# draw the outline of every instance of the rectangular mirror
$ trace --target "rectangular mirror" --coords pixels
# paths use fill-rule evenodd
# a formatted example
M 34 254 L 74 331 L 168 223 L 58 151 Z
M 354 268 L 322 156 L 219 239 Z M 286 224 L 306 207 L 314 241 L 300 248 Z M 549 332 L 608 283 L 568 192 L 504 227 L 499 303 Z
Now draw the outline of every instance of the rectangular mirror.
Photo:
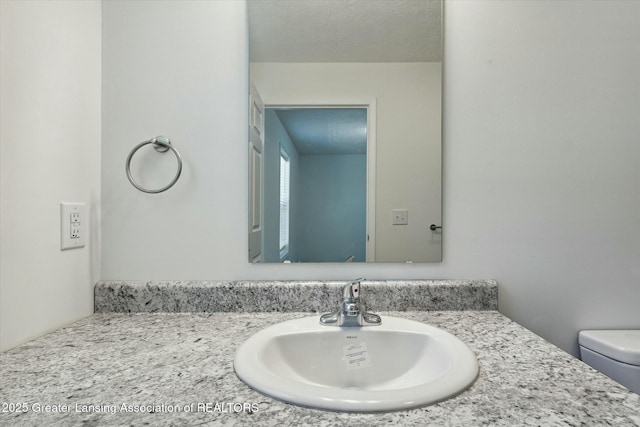
M 248 0 L 250 69 L 249 156 L 249 262 L 440 262 L 442 258 L 441 199 L 442 103 L 442 0 Z

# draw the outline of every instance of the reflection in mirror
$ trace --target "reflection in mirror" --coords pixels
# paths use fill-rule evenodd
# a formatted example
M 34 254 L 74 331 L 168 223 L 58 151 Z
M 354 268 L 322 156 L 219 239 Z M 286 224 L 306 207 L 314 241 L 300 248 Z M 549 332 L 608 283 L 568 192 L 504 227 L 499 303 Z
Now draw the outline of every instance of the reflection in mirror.
M 250 77 L 249 212 L 249 262 L 441 262 L 441 229 L 430 230 L 431 224 L 441 225 L 441 135 L 442 9 L 441 0 L 353 0 L 249 0 Z
M 362 262 L 366 261 L 366 208 L 367 108 L 265 108 L 264 175 L 264 201 L 263 262 L 282 262 L 286 260 L 300 262 L 342 262 L 347 261 Z

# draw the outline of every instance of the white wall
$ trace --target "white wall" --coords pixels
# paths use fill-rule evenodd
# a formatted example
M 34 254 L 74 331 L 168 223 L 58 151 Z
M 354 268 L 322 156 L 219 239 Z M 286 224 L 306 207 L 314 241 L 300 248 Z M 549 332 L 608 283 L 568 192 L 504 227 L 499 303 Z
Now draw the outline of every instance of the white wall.
M 202 279 L 239 277 L 247 267 L 247 149 L 248 72 L 245 3 L 237 1 L 142 1 L 108 1 L 103 3 L 103 145 L 102 155 L 103 237 L 103 279 Z M 131 149 L 140 142 L 157 135 L 167 135 L 184 158 L 183 175 L 173 188 L 161 194 L 146 194 L 135 189 L 125 177 L 125 161 Z M 145 178 L 168 182 L 175 174 L 175 165 L 161 163 L 163 157 L 172 161 L 170 153 L 162 155 L 150 150 L 150 156 L 143 169 L 134 166 L 134 172 Z
M 447 1 L 445 10 L 444 209 L 444 262 L 436 264 L 292 264 L 252 265 L 247 262 L 247 57 L 244 6 L 241 2 L 109 2 L 104 5 L 103 250 L 102 279 L 342 279 L 363 276 L 371 278 L 496 278 L 500 284 L 500 311 L 575 355 L 577 330 L 590 327 L 640 327 L 640 143 L 640 99 L 639 2 Z M 175 188 L 159 195 L 146 195 L 132 188 L 124 176 L 124 161 L 133 144 L 160 133 L 171 136 L 185 157 L 185 173 Z M 150 21 L 164 31 L 148 32 Z
M 100 152 L 101 10 L 99 1 L 0 1 L 0 92 L 1 227 L 0 260 L 0 351 L 9 348 L 93 313 L 93 286 L 100 276 L 99 266 Z M 88 245 L 81 249 L 60 252 L 60 205 L 61 201 L 86 203 L 90 214 Z
M 375 147 L 376 151 L 375 232 L 375 260 L 381 262 L 398 262 L 425 260 L 438 260 L 442 259 L 441 234 L 430 231 L 429 225 L 441 223 L 441 107 L 441 63 L 251 63 L 251 78 L 266 105 L 341 103 L 376 101 L 376 130 Z M 405 226 L 392 226 L 392 213 L 393 209 L 409 209 L 409 224 Z
M 467 277 L 492 277 L 499 281 L 499 310 L 554 343 L 577 354 L 577 331 L 586 328 L 640 327 L 640 77 L 640 1 L 553 2 L 521 1 L 447 2 L 445 29 L 445 189 L 445 271 Z

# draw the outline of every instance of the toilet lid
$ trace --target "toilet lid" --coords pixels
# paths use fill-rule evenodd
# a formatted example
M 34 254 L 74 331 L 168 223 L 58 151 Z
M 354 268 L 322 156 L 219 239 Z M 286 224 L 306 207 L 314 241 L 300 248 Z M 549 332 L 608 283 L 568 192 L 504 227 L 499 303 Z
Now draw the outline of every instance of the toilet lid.
M 640 330 L 587 330 L 579 332 L 579 345 L 608 357 L 624 363 L 640 366 Z

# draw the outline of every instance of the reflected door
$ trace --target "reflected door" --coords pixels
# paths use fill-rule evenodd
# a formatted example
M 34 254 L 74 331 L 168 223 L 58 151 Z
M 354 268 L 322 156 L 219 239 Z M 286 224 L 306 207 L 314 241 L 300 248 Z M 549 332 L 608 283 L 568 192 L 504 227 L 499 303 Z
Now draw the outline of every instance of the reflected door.
M 249 114 L 250 118 L 249 135 L 249 259 L 254 263 L 262 262 L 263 211 L 264 213 L 262 192 L 263 184 L 263 166 L 264 128 L 264 107 L 261 98 L 253 84 L 251 84 L 249 101 L 250 109 Z

